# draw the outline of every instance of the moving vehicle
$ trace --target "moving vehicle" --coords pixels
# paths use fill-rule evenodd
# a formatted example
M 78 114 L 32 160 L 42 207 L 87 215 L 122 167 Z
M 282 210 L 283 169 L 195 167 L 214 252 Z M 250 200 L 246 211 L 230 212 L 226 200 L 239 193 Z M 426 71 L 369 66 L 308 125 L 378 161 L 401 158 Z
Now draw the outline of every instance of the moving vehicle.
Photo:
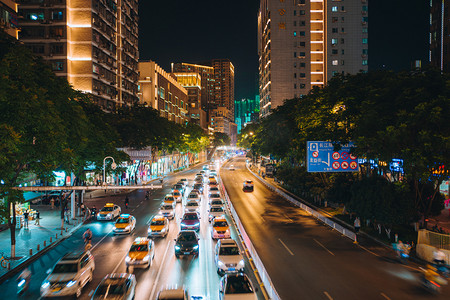
M 95 268 L 94 258 L 89 251 L 81 251 L 77 252 L 71 252 L 67 254 L 56 263 L 51 272 L 43 282 L 40 288 L 41 297 L 57 297 L 74 295 L 78 298 L 81 294 L 83 288 L 88 282 L 92 281 L 93 276 L 93 272 Z
M 245 180 L 243 184 L 243 191 L 246 192 L 253 192 L 254 188 L 253 181 L 251 180 Z
M 113 230 L 114 234 L 128 234 L 130 233 L 134 230 L 136 225 L 136 221 L 135 217 L 130 215 L 131 214 L 121 214 L 117 220 L 116 220 L 114 229 Z
M 175 197 L 171 194 L 166 194 L 165 198 L 164 199 L 164 203 L 172 204 L 176 202 L 175 199 Z
M 183 183 L 185 187 L 188 185 L 188 181 L 187 178 L 181 178 L 179 182 Z
M 226 238 L 230 238 L 231 236 L 229 228 L 229 224 L 224 216 L 219 216 L 221 217 L 217 217 L 212 220 L 211 237 L 214 239 Z
M 210 200 L 217 199 L 221 199 L 221 197 L 220 192 L 214 192 L 216 191 L 211 192 L 210 190 L 209 196 L 208 194 Z
M 244 272 L 245 263 L 243 256 L 240 252 L 239 248 L 235 240 L 231 239 L 222 239 L 217 242 L 215 249 L 215 261 L 217 269 L 218 274 L 222 276 L 226 273 Z
M 199 211 L 200 206 L 198 202 L 199 201 L 193 200 L 188 200 L 185 205 L 185 210 L 186 212 L 190 212 L 194 211 L 195 212 Z
M 173 204 L 167 203 L 163 203 L 160 209 L 159 214 L 169 219 L 174 219 L 175 215 L 175 209 Z
M 154 243 L 151 239 L 144 237 L 137 237 L 134 241 L 130 248 L 128 255 L 125 259 L 125 263 L 127 267 L 131 266 L 136 267 L 142 267 L 146 268 L 150 267 L 154 258 L 155 253 L 154 252 Z
M 185 212 L 181 220 L 180 225 L 181 230 L 194 230 L 198 232 L 200 229 L 200 217 L 198 213 L 196 212 Z
M 175 240 L 175 245 L 174 247 L 175 251 L 175 255 L 177 258 L 181 255 L 191 255 L 198 256 L 199 252 L 199 238 L 195 231 L 191 230 L 186 230 L 184 231 L 180 231 L 176 239 Z
M 221 205 L 214 205 L 210 207 L 209 212 L 209 222 L 211 222 L 215 217 L 219 217 L 225 215 L 225 210 L 223 206 Z
M 196 183 L 193 185 L 193 189 L 200 190 L 198 191 L 203 192 L 203 183 Z
M 210 204 L 210 210 L 211 208 L 211 207 L 216 206 L 224 206 L 224 201 L 223 203 L 222 199 L 219 199 L 215 198 L 217 199 L 212 199 L 209 204 Z
M 176 288 L 167 288 L 163 289 L 158 293 L 157 300 L 190 300 L 189 294 L 187 290 L 188 289 L 186 289 L 182 287 L 178 288 L 174 287 Z M 194 299 L 194 298 L 195 297 L 191 298 Z
M 235 171 L 235 169 L 234 165 L 230 165 L 229 168 L 230 171 Z
M 105 276 L 97 287 L 90 300 L 101 300 L 105 299 L 118 300 L 130 300 L 134 299 L 135 295 L 136 283 L 135 275 L 131 274 L 122 273 L 118 274 L 109 274 Z
M 183 183 L 179 183 L 175 184 L 172 188 L 172 192 L 176 190 L 180 191 L 180 193 L 184 194 L 185 190 L 185 187 Z
M 216 186 L 211 187 L 209 189 L 209 193 L 214 193 L 212 192 L 220 193 L 220 191 L 218 187 Z
M 169 231 L 169 222 L 167 218 L 162 215 L 157 215 L 152 218 L 148 230 L 148 237 L 166 237 Z
M 194 200 L 197 201 L 201 201 L 201 197 L 198 193 L 194 192 L 195 193 L 191 192 L 186 199 L 186 201 Z
M 172 193 L 172 195 L 175 199 L 176 202 L 181 202 L 182 200 L 182 195 L 180 191 L 178 190 L 174 190 Z
M 227 274 L 221 279 L 219 289 L 219 298 L 222 300 L 232 299 L 253 300 L 257 300 L 256 290 L 253 287 L 247 275 L 243 273 L 239 273 L 237 274 Z
M 106 205 L 101 209 L 97 215 L 97 220 L 112 220 L 119 216 L 121 213 L 121 209 L 119 206 L 112 203 L 106 203 Z

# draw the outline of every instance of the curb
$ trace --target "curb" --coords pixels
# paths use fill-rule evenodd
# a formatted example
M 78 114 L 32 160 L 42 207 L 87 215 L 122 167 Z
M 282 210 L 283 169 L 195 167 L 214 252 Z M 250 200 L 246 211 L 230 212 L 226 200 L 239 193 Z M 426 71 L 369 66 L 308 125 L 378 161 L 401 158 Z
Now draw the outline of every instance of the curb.
M 41 250 L 35 254 L 30 257 L 28 256 L 20 260 L 24 260 L 23 261 L 8 271 L 4 274 L 0 276 L 0 285 L 11 277 L 20 272 L 21 270 L 29 265 L 35 261 L 40 257 L 55 247 L 68 238 L 72 236 L 72 234 L 88 221 L 88 220 L 78 224 L 69 231 L 68 234 L 58 239 L 51 244 Z

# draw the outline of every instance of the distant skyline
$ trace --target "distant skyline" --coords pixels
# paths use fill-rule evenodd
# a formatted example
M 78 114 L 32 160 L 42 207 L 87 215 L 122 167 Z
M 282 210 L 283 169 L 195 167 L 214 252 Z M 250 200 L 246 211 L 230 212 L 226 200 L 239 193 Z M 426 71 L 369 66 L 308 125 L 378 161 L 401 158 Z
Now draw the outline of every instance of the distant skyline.
M 139 1 L 140 30 L 139 39 L 140 59 L 154 61 L 170 73 L 170 62 L 198 62 L 216 58 L 229 58 L 235 66 L 235 99 L 254 98 L 258 93 L 257 17 L 259 6 L 259 0 L 239 0 L 217 1 L 206 0 L 186 1 L 175 0 L 171 1 Z M 402 70 L 409 69 L 412 61 L 420 59 L 425 65 L 428 61 L 429 2 L 421 0 L 369 0 L 369 70 L 383 69 Z

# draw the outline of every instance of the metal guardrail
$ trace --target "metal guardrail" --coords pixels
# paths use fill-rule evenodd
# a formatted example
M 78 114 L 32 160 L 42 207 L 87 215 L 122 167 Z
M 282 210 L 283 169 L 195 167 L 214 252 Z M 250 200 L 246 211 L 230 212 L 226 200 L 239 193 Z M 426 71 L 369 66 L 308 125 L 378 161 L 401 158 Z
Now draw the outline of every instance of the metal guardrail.
M 223 194 L 225 197 L 229 211 L 232 216 L 244 243 L 258 272 L 258 274 L 263 284 L 262 288 L 266 290 L 268 298 L 273 300 L 277 300 L 281 299 L 276 290 L 270 278 L 270 277 L 256 251 L 240 220 L 238 215 L 235 210 L 230 199 L 221 179 L 219 179 L 220 185 L 222 189 Z
M 339 232 L 343 235 L 349 238 L 355 242 L 357 242 L 357 235 L 352 231 L 336 223 L 321 213 L 315 210 L 296 199 L 281 189 L 269 183 L 254 172 L 249 168 L 247 164 L 247 169 L 265 185 L 270 189 L 277 193 L 292 203 L 324 223 L 325 224 Z

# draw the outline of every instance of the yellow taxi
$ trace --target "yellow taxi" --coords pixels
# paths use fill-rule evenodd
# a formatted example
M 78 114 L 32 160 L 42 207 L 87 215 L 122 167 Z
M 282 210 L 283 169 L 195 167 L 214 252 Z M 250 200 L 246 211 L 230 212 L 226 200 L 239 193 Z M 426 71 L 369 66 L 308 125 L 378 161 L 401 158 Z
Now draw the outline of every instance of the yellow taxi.
M 150 267 L 155 254 L 154 251 L 154 243 L 151 239 L 144 237 L 137 237 L 134 241 L 130 248 L 129 252 L 125 260 L 127 268 L 130 266 L 139 267 Z
M 176 201 L 175 197 L 171 194 L 167 194 L 165 197 L 163 202 L 166 203 L 171 203 L 169 204 L 176 203 L 175 201 Z
M 134 230 L 136 225 L 136 221 L 135 217 L 128 214 L 121 214 L 115 223 L 115 228 L 114 226 L 113 232 L 116 234 L 126 234 L 130 233 Z
M 168 234 L 169 228 L 169 222 L 167 218 L 162 215 L 157 215 L 152 218 L 148 230 L 148 237 L 164 237 Z
M 97 215 L 97 220 L 112 220 L 119 216 L 121 213 L 121 209 L 119 206 L 112 203 L 106 203 L 106 205 L 101 209 Z
M 223 216 L 218 216 L 220 217 L 215 217 L 212 222 L 212 226 L 211 233 L 212 238 L 215 239 L 229 238 L 231 237 L 230 232 L 229 225 L 225 217 Z

